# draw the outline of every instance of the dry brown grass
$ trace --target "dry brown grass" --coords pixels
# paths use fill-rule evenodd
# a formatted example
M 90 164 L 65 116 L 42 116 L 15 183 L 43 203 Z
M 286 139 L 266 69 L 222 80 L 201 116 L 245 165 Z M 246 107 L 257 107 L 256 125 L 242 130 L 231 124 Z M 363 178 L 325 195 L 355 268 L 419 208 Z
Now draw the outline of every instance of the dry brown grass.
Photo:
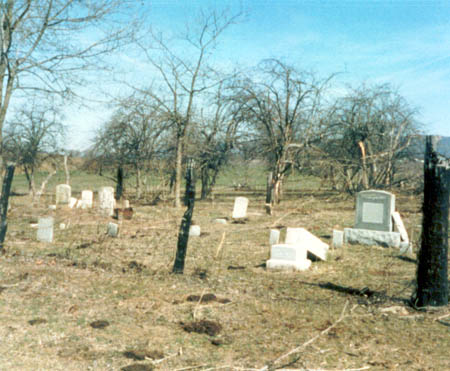
M 328 262 L 314 262 L 308 272 L 288 272 L 266 271 L 264 264 L 269 255 L 268 237 L 270 226 L 302 226 L 329 243 L 333 228 L 353 226 L 353 200 L 333 193 L 305 192 L 301 195 L 288 195 L 289 199 L 276 208 L 273 216 L 265 216 L 263 196 L 250 194 L 249 219 L 246 224 L 213 224 L 213 218 L 231 215 L 234 194 L 217 193 L 215 202 L 197 202 L 193 219 L 202 227 L 202 237 L 190 239 L 184 276 L 171 274 L 179 223 L 183 210 L 177 211 L 166 205 L 154 206 L 132 205 L 135 211 L 133 219 L 121 221 L 119 238 L 106 238 L 105 233 L 109 219 L 98 216 L 94 210 L 55 210 L 55 243 L 49 244 L 36 242 L 34 229 L 29 226 L 41 215 L 49 214 L 45 204 L 32 208 L 26 196 L 13 198 L 5 254 L 0 259 L 0 370 L 117 370 L 133 364 L 148 365 L 147 369 L 176 370 L 233 370 L 272 368 L 339 370 L 351 369 L 450 370 L 449 354 L 450 342 L 449 328 L 445 325 L 449 308 L 420 312 L 413 311 L 406 303 L 412 292 L 415 273 L 415 255 L 402 258 L 396 250 L 377 247 L 351 246 L 330 252 Z M 420 199 L 399 194 L 396 205 L 417 245 L 420 220 Z M 105 321 L 102 326 L 91 326 L 94 321 Z M 65 223 L 69 228 L 58 230 L 59 223 Z

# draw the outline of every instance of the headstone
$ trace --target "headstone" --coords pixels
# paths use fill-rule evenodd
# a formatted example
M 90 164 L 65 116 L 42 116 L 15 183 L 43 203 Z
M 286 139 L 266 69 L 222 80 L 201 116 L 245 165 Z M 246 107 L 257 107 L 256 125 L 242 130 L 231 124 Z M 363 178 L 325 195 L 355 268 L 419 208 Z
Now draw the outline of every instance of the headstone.
M 117 237 L 118 235 L 119 229 L 117 224 L 113 223 L 109 223 L 107 227 L 107 235 L 111 237 Z
M 123 209 L 130 208 L 130 205 L 129 200 L 123 200 Z
M 355 229 L 362 229 L 380 231 L 390 232 L 393 230 L 392 219 L 392 214 L 395 210 L 395 196 L 389 192 L 370 190 L 357 193 L 356 204 L 356 208 Z
M 59 225 L 59 229 L 62 230 L 66 229 L 66 224 L 64 223 L 60 223 Z
M 53 217 L 40 217 L 38 221 L 37 240 L 43 242 L 49 242 L 49 243 L 53 242 L 53 224 L 54 222 Z
M 239 219 L 246 218 L 247 216 L 247 209 L 249 201 L 248 198 L 244 197 L 237 197 L 235 200 L 232 216 L 233 219 Z
M 214 222 L 218 224 L 225 224 L 223 225 L 227 224 L 227 220 L 223 218 L 216 218 L 218 219 L 214 219 Z
M 83 190 L 81 194 L 81 208 L 83 209 L 92 208 L 93 204 L 93 192 L 90 190 Z
M 280 233 L 281 232 L 277 229 L 271 229 L 270 231 L 269 242 L 270 246 L 274 245 L 279 243 Z
M 395 212 L 392 213 L 392 217 L 394 222 L 394 225 L 396 229 L 400 234 L 401 240 L 405 242 L 409 242 L 409 240 L 407 232 L 403 222 L 399 213 L 395 211 Z
M 76 198 L 72 197 L 70 197 L 68 206 L 72 209 L 77 203 L 78 200 Z
M 304 228 L 287 228 L 285 244 L 299 245 L 307 250 L 311 254 L 316 258 L 318 258 L 322 260 L 326 260 L 327 253 L 329 246 Z
M 199 225 L 191 225 L 189 231 L 189 236 L 196 236 L 196 237 L 200 236 L 201 232 L 201 229 Z
M 47 207 L 51 210 L 56 210 L 56 205 L 50 205 Z
M 270 258 L 266 263 L 266 267 L 269 269 L 284 269 L 288 268 L 298 270 L 306 270 L 311 266 L 311 261 L 307 259 L 307 251 L 305 248 L 298 245 L 286 244 L 274 244 L 271 248 L 271 254 Z
M 344 239 L 344 232 L 342 231 L 337 230 L 333 230 L 333 237 L 332 246 L 335 248 L 341 248 L 343 247 Z
M 369 245 L 373 246 L 376 245 L 386 247 L 391 247 L 400 248 L 400 233 L 396 232 L 387 232 L 370 230 L 364 229 L 344 228 L 344 243 L 358 244 Z
M 112 216 L 114 213 L 115 202 L 114 195 L 114 191 L 113 187 L 102 187 L 99 191 L 99 209 L 101 214 L 108 216 Z
M 56 204 L 69 204 L 71 196 L 71 189 L 70 185 L 64 184 L 60 184 L 56 186 Z

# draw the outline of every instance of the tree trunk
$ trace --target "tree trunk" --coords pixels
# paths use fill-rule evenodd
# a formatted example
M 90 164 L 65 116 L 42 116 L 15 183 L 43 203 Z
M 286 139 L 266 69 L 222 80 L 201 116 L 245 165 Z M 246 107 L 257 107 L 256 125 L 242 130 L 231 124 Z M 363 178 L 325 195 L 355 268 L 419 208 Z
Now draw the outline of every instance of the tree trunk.
M 136 166 L 136 198 L 139 199 L 140 199 L 141 195 L 141 171 L 139 166 Z
M 201 194 L 200 198 L 201 200 L 205 200 L 207 197 L 209 193 L 209 173 L 206 165 L 201 170 Z
M 117 172 L 117 176 L 116 193 L 115 197 L 116 201 L 119 201 L 121 199 L 123 191 L 123 170 L 122 166 L 119 166 Z
M 195 177 L 193 167 L 190 167 L 188 171 L 190 172 L 190 178 L 194 180 L 189 183 L 190 187 L 187 191 L 187 196 L 188 202 L 187 209 L 184 213 L 180 228 L 178 239 L 176 256 L 172 272 L 179 274 L 183 274 L 188 243 L 190 226 L 191 226 L 193 211 L 194 211 L 195 197 Z
M 450 182 L 450 160 L 436 154 L 436 137 L 426 136 L 426 142 L 424 169 L 424 193 L 422 239 L 421 247 L 418 256 L 417 279 L 417 289 L 412 299 L 413 304 L 418 307 L 433 306 L 443 306 L 448 304 L 448 229 Z
M 69 185 L 70 185 L 70 174 L 68 166 L 68 156 L 66 155 L 64 155 L 64 165 L 66 180 L 66 184 Z
M 181 207 L 181 203 L 180 199 L 181 195 L 181 191 L 182 157 L 182 137 L 181 135 L 177 135 L 176 151 L 176 155 L 175 178 L 175 182 L 174 186 L 175 190 L 175 195 L 174 204 L 176 208 L 177 208 Z
M 15 167 L 14 165 L 8 165 L 6 171 L 6 175 L 3 179 L 2 190 L 0 201 L 0 252 L 4 251 L 3 250 L 3 244 L 5 239 L 7 228 L 7 219 L 8 203 Z

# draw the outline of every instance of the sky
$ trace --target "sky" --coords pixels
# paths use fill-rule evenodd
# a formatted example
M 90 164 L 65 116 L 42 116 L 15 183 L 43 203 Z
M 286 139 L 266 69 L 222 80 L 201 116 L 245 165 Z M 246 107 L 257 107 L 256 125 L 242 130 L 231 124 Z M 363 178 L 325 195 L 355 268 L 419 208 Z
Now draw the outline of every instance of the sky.
M 335 73 L 334 85 L 338 88 L 350 85 L 355 87 L 361 84 L 391 84 L 420 113 L 416 116 L 426 134 L 450 136 L 450 1 L 446 0 L 245 0 L 238 1 L 191 0 L 144 0 L 150 26 L 169 34 L 182 30 L 189 16 L 195 16 L 199 9 L 221 9 L 228 7 L 232 12 L 242 8 L 246 16 L 237 24 L 232 25 L 220 39 L 214 61 L 218 68 L 231 66 L 250 67 L 267 58 L 278 58 L 301 69 L 313 71 L 320 76 L 325 77 Z M 66 123 L 70 129 L 72 139 L 68 145 L 72 149 L 86 149 L 91 143 L 94 133 L 108 118 L 109 110 L 97 107 L 90 109 L 69 108 Z M 127 69 L 127 62 L 141 78 L 152 81 L 152 71 L 133 57 L 123 55 L 120 59 L 121 67 Z

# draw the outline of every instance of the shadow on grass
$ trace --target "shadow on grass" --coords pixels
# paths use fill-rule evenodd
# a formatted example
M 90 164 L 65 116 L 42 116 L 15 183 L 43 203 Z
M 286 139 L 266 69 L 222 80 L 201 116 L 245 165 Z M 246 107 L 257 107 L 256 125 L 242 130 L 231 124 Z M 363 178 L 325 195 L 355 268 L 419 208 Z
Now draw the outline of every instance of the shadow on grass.
M 406 256 L 397 256 L 397 259 L 399 259 L 403 261 L 416 264 L 417 262 L 417 260 Z

